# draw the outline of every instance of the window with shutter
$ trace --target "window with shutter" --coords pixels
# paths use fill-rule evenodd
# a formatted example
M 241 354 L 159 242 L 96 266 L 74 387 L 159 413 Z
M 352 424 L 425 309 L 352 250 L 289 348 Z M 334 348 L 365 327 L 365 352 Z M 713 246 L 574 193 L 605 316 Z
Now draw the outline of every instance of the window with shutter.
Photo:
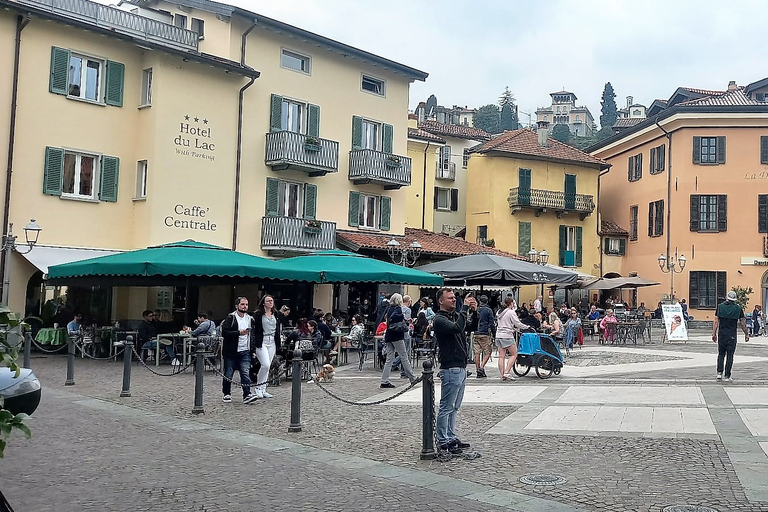
M 649 174 L 655 174 L 657 169 L 656 168 L 656 156 L 657 149 L 655 148 L 651 148 L 650 152 L 649 167 Z
M 717 296 L 716 300 L 715 307 L 721 302 L 725 301 L 727 292 L 728 291 L 727 284 L 727 273 L 724 271 L 716 271 L 717 289 Z
M 632 156 L 633 157 L 628 157 L 628 181 L 630 182 L 634 181 L 634 157 Z
M 46 147 L 45 154 L 44 176 L 43 183 L 43 194 L 50 195 L 60 196 L 62 192 L 62 185 L 64 158 L 64 150 L 52 147 Z
M 727 231 L 727 195 L 723 194 L 717 195 L 717 229 L 719 232 L 723 232 Z
M 760 136 L 760 164 L 768 164 L 768 136 Z
M 283 129 L 282 124 L 282 109 L 283 97 L 272 93 L 270 101 L 270 131 L 273 132 L 280 131 Z
M 348 222 L 349 226 L 356 227 L 359 225 L 359 220 L 360 206 L 361 200 L 359 192 L 351 191 L 350 190 L 349 197 Z
M 354 151 L 362 149 L 363 145 L 363 119 L 357 116 L 353 116 L 352 121 L 352 150 Z
M 454 188 L 453 187 L 450 191 L 450 209 L 453 213 L 454 212 L 458 211 L 459 195 L 459 190 Z
M 312 104 L 308 104 L 307 107 L 308 116 L 307 125 L 306 135 L 312 137 L 320 137 L 320 107 Z
M 626 239 L 623 238 L 619 240 L 619 255 L 625 255 L 626 253 Z
M 690 197 L 690 218 L 689 216 L 690 231 L 698 232 L 700 224 L 700 196 L 696 194 L 692 194 Z
M 649 203 L 648 216 L 648 236 L 653 238 L 654 234 L 654 221 L 655 207 L 653 202 Z
M 719 136 L 715 137 L 694 137 L 694 142 L 693 146 L 694 150 L 693 159 L 693 163 L 704 164 L 724 164 L 726 157 L 726 140 L 725 136 Z
M 692 309 L 699 309 L 698 273 L 697 271 L 690 271 L 689 274 L 689 290 L 688 297 L 689 307 Z
M 656 202 L 656 212 L 655 225 L 654 232 L 656 236 L 660 236 L 663 234 L 664 226 L 664 200 L 660 200 Z
M 391 198 L 386 196 L 380 196 L 380 217 L 379 230 L 386 231 L 390 230 L 391 203 Z
M 518 226 L 518 254 L 521 256 L 528 257 L 528 253 L 530 252 L 532 243 L 531 240 L 531 222 L 527 222 L 519 221 Z
M 665 153 L 665 145 L 661 144 L 663 145 L 658 146 L 657 151 L 657 171 L 662 173 L 665 169 L 666 158 Z
M 279 180 L 271 178 L 267 178 L 266 193 L 266 216 L 278 216 L 280 208 L 279 187 L 280 183 Z
M 630 219 L 629 223 L 630 227 L 630 240 L 635 242 L 638 238 L 638 214 L 639 208 L 636 204 L 630 207 Z
M 693 163 L 701 163 L 701 137 L 695 136 L 693 138 Z
M 435 210 L 450 211 L 450 206 L 451 196 L 450 189 L 445 188 L 435 187 Z
M 575 247 L 574 264 L 577 268 L 582 266 L 582 227 L 576 225 L 575 230 Z
M 57 94 L 68 95 L 68 77 L 70 54 L 68 50 L 62 48 L 52 47 L 50 69 L 49 92 Z
M 107 61 L 106 70 L 106 88 L 105 101 L 107 105 L 122 107 L 123 105 L 124 79 L 125 75 L 125 65 L 121 63 L 112 61 Z
M 641 153 L 635 156 L 635 181 L 640 180 L 642 177 L 642 153 Z
M 118 195 L 119 165 L 119 158 L 110 156 L 101 156 L 101 163 L 100 190 L 100 201 L 111 202 L 116 202 Z
M 393 151 L 393 126 L 388 124 L 383 124 L 382 147 L 382 151 L 391 154 Z
M 717 139 L 716 146 L 717 164 L 724 164 L 726 161 L 726 136 L 718 136 Z
M 768 233 L 768 194 L 759 194 L 758 197 L 758 233 Z
M 314 220 L 316 219 L 317 197 L 317 186 L 313 184 L 304 184 L 304 219 Z

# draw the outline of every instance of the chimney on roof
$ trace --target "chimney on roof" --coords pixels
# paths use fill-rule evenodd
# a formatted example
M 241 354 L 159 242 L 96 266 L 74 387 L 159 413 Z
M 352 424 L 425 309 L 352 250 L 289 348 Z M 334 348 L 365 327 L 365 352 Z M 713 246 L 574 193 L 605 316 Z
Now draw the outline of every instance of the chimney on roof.
M 541 120 L 542 121 L 537 121 L 537 128 L 538 142 L 540 146 L 544 147 L 548 146 L 548 128 L 549 122 Z
M 626 99 L 626 108 L 629 108 L 633 103 L 633 96 L 627 96 Z
M 727 89 L 729 91 L 733 91 L 737 89 L 738 89 L 738 87 L 736 81 L 732 80 L 730 81 L 729 81 Z

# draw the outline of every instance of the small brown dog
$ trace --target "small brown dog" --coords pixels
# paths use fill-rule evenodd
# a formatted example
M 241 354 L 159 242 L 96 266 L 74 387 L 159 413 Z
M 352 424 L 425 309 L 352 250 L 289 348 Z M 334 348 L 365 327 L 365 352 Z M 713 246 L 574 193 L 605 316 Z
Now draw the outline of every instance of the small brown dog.
M 316 375 L 318 380 L 322 379 L 323 382 L 332 382 L 335 374 L 335 368 L 330 364 L 324 364 L 321 368 L 320 372 Z

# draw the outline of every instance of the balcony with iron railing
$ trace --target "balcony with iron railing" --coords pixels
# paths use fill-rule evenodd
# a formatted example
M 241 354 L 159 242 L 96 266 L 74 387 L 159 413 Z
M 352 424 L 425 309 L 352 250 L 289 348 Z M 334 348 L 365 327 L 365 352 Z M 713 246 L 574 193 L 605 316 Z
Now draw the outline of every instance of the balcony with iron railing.
M 266 142 L 265 163 L 275 171 L 293 169 L 306 172 L 311 176 L 322 176 L 330 172 L 338 172 L 338 164 L 339 142 L 288 131 L 278 131 L 266 133 Z
M 117 8 L 99 4 L 88 0 L 15 0 L 18 4 L 36 8 L 61 16 L 88 24 L 148 41 L 189 51 L 198 51 L 199 33 L 128 12 Z
M 556 191 L 515 187 L 510 190 L 508 201 L 512 215 L 524 208 L 536 210 L 536 216 L 549 211 L 555 211 L 559 219 L 566 213 L 578 213 L 582 220 L 593 212 L 595 207 L 593 196 L 584 194 L 566 193 L 562 191 Z
M 330 250 L 335 248 L 336 238 L 336 224 L 333 222 L 310 220 L 299 218 L 280 216 L 265 216 L 262 220 L 261 249 L 273 254 L 279 254 L 299 252 L 309 252 L 319 250 Z
M 456 175 L 456 164 L 452 162 L 441 162 L 437 161 L 436 164 L 436 179 L 452 181 L 455 181 Z
M 409 186 L 411 182 L 411 167 L 412 163 L 410 158 L 368 149 L 350 151 L 349 170 L 349 179 L 356 184 L 373 183 L 383 185 L 385 189 L 398 189 L 403 186 Z

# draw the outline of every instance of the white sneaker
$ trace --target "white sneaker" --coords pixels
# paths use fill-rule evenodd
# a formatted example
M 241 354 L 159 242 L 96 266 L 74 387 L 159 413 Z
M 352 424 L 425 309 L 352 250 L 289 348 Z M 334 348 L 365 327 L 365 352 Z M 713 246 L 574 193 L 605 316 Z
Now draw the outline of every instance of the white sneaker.
M 232 399 L 231 395 L 224 395 L 222 399 L 222 402 L 227 403 L 232 403 Z
M 180 360 L 177 358 L 175 359 L 173 359 L 171 363 L 173 367 L 174 366 L 180 366 L 182 364 Z
M 733 382 L 733 378 L 731 377 L 727 377 L 723 379 L 725 380 L 723 381 L 728 382 Z
M 274 395 L 273 395 L 265 390 L 261 392 L 263 393 L 262 394 L 263 398 L 274 398 Z
M 248 404 L 253 402 L 262 397 L 260 397 L 255 394 L 251 393 L 244 397 L 243 402 L 244 404 Z
M 721 373 L 718 373 L 716 377 L 716 380 L 722 380 L 722 376 L 723 377 Z
M 264 392 L 259 389 L 257 389 L 252 393 L 257 399 L 261 399 L 264 398 Z

